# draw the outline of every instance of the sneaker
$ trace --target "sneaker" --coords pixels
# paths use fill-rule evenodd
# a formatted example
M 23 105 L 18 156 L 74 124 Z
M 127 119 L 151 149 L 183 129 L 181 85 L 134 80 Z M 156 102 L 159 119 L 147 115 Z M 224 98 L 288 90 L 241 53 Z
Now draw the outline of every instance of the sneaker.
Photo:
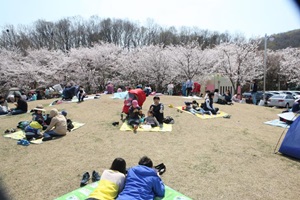
M 80 187 L 82 187 L 88 184 L 88 182 L 90 178 L 90 174 L 87 172 L 86 171 L 83 175 L 82 179 L 80 183 Z
M 92 182 L 99 181 L 100 180 L 100 176 L 98 172 L 94 171 L 92 173 Z

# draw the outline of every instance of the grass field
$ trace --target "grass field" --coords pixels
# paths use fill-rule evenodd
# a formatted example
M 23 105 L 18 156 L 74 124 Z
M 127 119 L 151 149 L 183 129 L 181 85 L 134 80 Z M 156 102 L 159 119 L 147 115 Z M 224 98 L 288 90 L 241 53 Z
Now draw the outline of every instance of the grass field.
M 112 100 L 110 95 L 103 95 L 100 99 L 87 101 L 81 104 L 71 103 L 53 106 L 60 110 L 64 109 L 68 111 L 68 117 L 74 121 L 86 123 L 84 126 L 61 139 L 45 142 L 39 145 L 31 145 L 27 147 L 17 145 L 17 141 L 1 137 L 0 142 L 0 176 L 9 196 L 13 199 L 53 199 L 78 188 L 83 172 L 101 171 L 108 168 L 115 157 L 123 157 L 126 161 L 128 166 L 136 165 L 140 157 L 147 155 L 153 160 L 154 164 L 164 163 L 168 169 L 162 178 L 166 185 L 194 199 L 287 199 L 294 200 L 300 197 L 300 162 L 272 152 L 281 134 L 284 129 L 263 124 L 263 122 L 278 118 L 276 114 L 283 110 L 243 104 L 236 104 L 232 106 L 217 106 L 223 111 L 231 115 L 230 119 L 221 118 L 204 120 L 189 114 L 177 112 L 175 108 L 170 108 L 166 105 L 181 106 L 186 99 L 179 97 L 162 96 L 161 100 L 165 105 L 165 116 L 172 116 L 175 120 L 172 132 L 139 132 L 135 134 L 131 132 L 121 132 L 118 127 L 112 126 L 112 122 L 120 120 L 119 115 L 123 104 L 123 100 Z M 1 134 L 8 128 L 15 127 L 20 120 L 30 120 L 30 114 L 25 115 L 1 117 Z M 29 107 L 33 108 L 38 104 L 48 105 L 52 100 L 44 100 L 29 103 Z M 152 102 L 152 97 L 148 97 L 143 107 L 144 113 Z M 53 107 L 45 107 L 48 112 Z

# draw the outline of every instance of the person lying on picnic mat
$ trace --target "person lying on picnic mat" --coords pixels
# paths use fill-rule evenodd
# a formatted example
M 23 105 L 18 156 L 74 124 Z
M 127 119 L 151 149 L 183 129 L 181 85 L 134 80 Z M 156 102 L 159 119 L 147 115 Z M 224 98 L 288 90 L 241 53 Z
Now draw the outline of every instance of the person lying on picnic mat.
M 67 122 L 65 116 L 61 115 L 56 108 L 52 109 L 49 116 L 51 119 L 51 121 L 49 125 L 43 134 L 44 138 L 43 137 L 43 141 L 51 140 L 54 137 L 61 137 L 66 135 L 67 131 Z
M 213 103 L 214 93 L 211 92 L 208 96 L 208 97 L 205 101 L 203 110 L 204 109 L 205 111 L 209 111 L 214 115 L 216 115 L 218 113 L 219 109 L 220 108 L 214 108 Z
M 199 107 L 198 101 L 197 103 L 195 100 L 192 102 L 185 102 L 186 107 L 185 108 L 186 111 L 191 112 L 193 115 L 198 114 L 202 114 L 200 115 L 207 114 L 211 114 L 211 112 L 209 111 L 205 111 L 203 108 Z
M 104 170 L 101 176 L 98 186 L 89 196 L 87 200 L 94 200 L 111 199 L 115 199 L 118 195 L 123 189 L 125 184 L 126 164 L 125 160 L 122 158 L 116 158 L 109 169 Z
M 129 109 L 129 113 L 128 124 L 132 126 L 133 127 L 133 131 L 136 133 L 137 130 L 140 123 L 140 117 L 142 114 L 141 108 L 139 107 L 138 102 L 137 100 L 133 100 L 132 103 L 132 104 Z
M 128 171 L 125 182 L 125 186 L 123 190 L 116 199 L 119 200 L 139 199 L 148 200 L 153 199 L 156 197 L 164 197 L 165 191 L 165 186 L 163 182 L 160 177 L 159 172 L 153 167 L 153 163 L 151 159 L 144 155 L 140 160 L 137 166 L 130 168 Z

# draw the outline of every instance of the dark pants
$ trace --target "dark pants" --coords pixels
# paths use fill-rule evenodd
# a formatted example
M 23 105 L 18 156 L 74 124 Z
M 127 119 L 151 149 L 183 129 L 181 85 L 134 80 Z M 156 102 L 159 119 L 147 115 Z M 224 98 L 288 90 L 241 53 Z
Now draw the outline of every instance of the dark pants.
M 11 111 L 11 114 L 14 115 L 22 114 L 27 112 L 28 111 L 18 110 L 15 109 Z
M 188 87 L 187 89 L 186 87 L 187 95 L 188 96 L 192 95 L 191 94 L 192 88 Z
M 61 137 L 65 135 L 58 134 L 52 130 L 45 132 L 44 135 L 44 140 L 51 140 L 53 136 L 54 137 Z
M 84 101 L 85 95 L 81 94 L 79 94 L 78 99 L 79 102 Z

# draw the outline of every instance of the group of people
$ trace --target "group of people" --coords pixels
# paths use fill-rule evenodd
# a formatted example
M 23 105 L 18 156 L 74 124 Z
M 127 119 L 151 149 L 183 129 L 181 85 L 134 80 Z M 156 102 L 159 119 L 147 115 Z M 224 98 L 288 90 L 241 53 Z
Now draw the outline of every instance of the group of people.
M 27 113 L 28 109 L 28 105 L 26 101 L 26 100 L 23 99 L 19 93 L 15 93 L 14 96 L 15 108 L 9 108 L 8 104 L 4 97 L 2 96 L 0 96 L 0 115 L 16 115 L 20 114 Z
M 46 115 L 44 109 L 42 105 L 38 105 L 33 110 L 32 119 L 28 125 L 24 127 L 24 129 L 25 135 L 27 140 L 43 138 L 42 140 L 45 141 L 50 140 L 54 138 L 58 138 L 66 135 L 68 130 L 67 116 L 67 112 L 65 111 L 60 112 L 55 108 L 51 110 L 49 115 Z
M 164 115 L 164 106 L 160 101 L 160 97 L 156 95 L 153 99 L 153 103 L 150 107 L 147 113 L 147 117 L 143 114 L 141 108 L 138 104 L 138 100 L 132 100 L 131 102 L 131 106 L 129 107 L 128 116 L 128 124 L 132 127 L 135 134 L 140 124 L 146 124 L 152 126 L 150 127 L 154 127 L 158 126 L 162 127 L 163 123 Z
M 110 169 L 104 170 L 101 176 L 98 186 L 89 196 L 87 200 L 117 199 L 117 200 L 140 199 L 153 199 L 156 197 L 164 197 L 165 193 L 165 187 L 163 182 L 160 177 L 159 173 L 153 166 L 152 160 L 148 157 L 144 155 L 139 161 L 137 166 L 131 167 L 127 172 L 126 167 L 126 161 L 122 158 L 116 158 L 111 165 Z
M 73 97 L 76 96 L 78 100 L 78 102 L 83 102 L 85 97 L 86 97 L 86 94 L 84 90 L 83 86 L 69 85 L 67 85 L 64 89 L 62 93 L 62 99 L 65 100 L 72 100 Z

